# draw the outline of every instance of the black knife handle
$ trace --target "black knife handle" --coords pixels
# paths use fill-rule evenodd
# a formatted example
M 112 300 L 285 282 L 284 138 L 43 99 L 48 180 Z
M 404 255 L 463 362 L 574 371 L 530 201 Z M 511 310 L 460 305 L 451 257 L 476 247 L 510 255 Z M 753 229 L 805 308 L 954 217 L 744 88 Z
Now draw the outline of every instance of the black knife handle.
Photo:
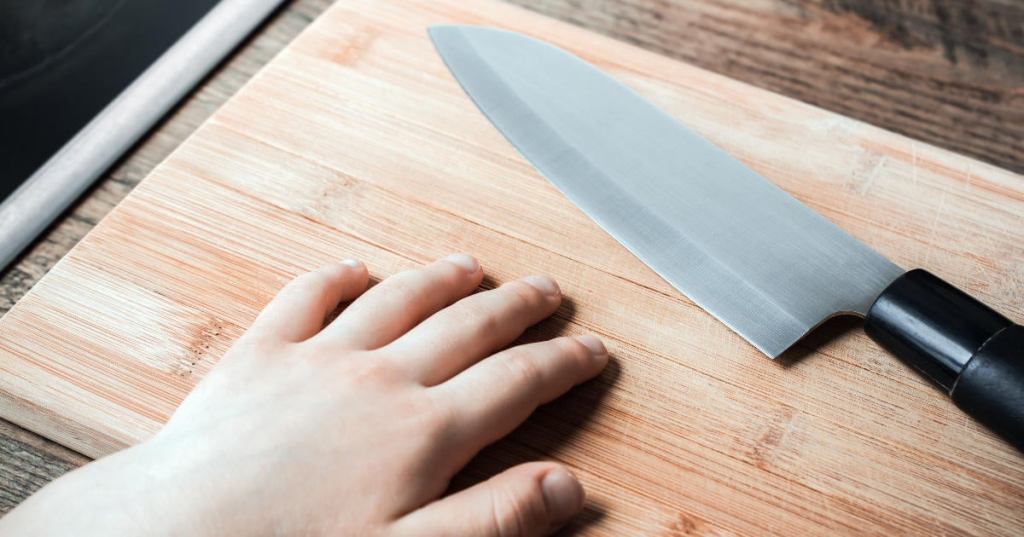
M 1024 328 L 939 278 L 921 269 L 914 269 L 896 279 L 878 297 L 866 316 L 865 329 L 870 337 L 901 359 L 914 367 L 949 394 L 957 406 L 1024 452 Z

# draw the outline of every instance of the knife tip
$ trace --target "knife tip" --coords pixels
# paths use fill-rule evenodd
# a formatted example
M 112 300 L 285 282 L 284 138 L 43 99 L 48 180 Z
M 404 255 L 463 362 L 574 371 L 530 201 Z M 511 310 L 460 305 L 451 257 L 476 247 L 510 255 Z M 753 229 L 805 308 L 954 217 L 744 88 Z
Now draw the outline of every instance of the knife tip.
M 466 25 L 452 24 L 435 24 L 427 27 L 427 32 L 430 37 L 435 38 L 447 34 L 460 32 L 467 27 Z
M 520 35 L 515 32 L 499 28 L 479 25 L 459 24 L 435 24 L 427 27 L 427 32 L 430 37 L 434 39 L 455 34 L 473 35 L 490 34 L 499 34 Z

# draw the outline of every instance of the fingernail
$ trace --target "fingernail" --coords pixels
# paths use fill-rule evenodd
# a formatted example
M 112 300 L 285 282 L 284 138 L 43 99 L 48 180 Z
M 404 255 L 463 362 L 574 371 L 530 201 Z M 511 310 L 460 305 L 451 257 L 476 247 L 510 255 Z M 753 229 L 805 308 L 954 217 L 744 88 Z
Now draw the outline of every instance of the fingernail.
M 476 259 L 467 254 L 461 253 L 449 255 L 446 259 L 448 261 L 471 273 L 476 273 L 480 267 Z
M 556 282 L 547 276 L 539 275 L 533 275 L 524 277 L 522 281 L 532 286 L 548 296 L 555 296 L 559 294 L 560 290 Z
M 545 502 L 552 526 L 557 526 L 565 523 L 582 508 L 584 493 L 582 487 L 576 478 L 563 468 L 556 468 L 545 475 L 541 482 L 541 486 Z
M 360 268 L 364 265 L 361 261 L 353 259 L 348 259 L 341 261 L 341 264 L 354 268 Z
M 607 356 L 608 353 L 606 348 L 601 340 L 595 336 L 590 334 L 583 335 L 575 337 L 581 343 L 588 348 L 594 357 L 602 357 Z

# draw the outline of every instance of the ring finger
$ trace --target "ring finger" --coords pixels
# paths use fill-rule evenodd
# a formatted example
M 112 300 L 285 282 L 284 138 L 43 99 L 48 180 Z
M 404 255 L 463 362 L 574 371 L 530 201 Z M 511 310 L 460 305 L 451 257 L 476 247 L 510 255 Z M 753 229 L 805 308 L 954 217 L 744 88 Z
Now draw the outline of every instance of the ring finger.
M 521 423 L 540 405 L 559 397 L 573 387 L 597 375 L 608 363 L 608 353 L 601 341 L 592 334 L 574 337 L 562 337 L 547 341 L 514 347 L 483 360 L 451 379 L 431 389 L 442 404 L 451 410 L 454 417 L 453 444 L 463 450 L 463 460 L 467 460 L 485 446 L 505 436 Z

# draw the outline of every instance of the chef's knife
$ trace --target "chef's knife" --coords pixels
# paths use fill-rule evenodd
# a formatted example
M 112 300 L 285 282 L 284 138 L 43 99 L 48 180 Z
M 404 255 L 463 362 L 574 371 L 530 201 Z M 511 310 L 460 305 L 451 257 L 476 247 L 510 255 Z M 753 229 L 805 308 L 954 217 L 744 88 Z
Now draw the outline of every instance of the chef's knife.
M 428 31 L 443 60 L 474 103 L 522 155 L 580 208 L 665 280 L 773 359 L 823 321 L 840 313 L 864 316 L 866 333 L 892 353 L 905 360 L 952 397 L 958 406 L 1020 449 L 1024 449 L 1024 328 L 921 268 L 907 272 L 851 236 L 621 84 L 579 58 L 552 45 L 508 31 L 474 26 L 435 26 Z

